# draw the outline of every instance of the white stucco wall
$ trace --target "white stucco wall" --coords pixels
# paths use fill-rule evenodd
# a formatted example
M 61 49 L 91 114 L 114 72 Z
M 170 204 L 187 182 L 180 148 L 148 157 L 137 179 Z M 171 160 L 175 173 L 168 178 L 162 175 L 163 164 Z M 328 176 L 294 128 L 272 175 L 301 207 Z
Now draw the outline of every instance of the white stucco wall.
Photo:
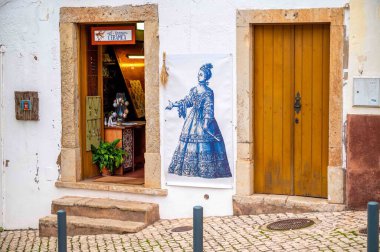
M 380 1 L 374 0 L 351 0 L 350 3 L 349 50 L 349 59 L 348 82 L 344 89 L 345 100 L 344 109 L 345 114 L 380 114 L 380 108 L 353 107 L 353 77 L 376 77 L 380 78 L 380 26 Z
M 4 97 L 5 113 L 1 119 L 4 123 L 4 159 L 9 161 L 8 166 L 4 168 L 4 199 L 3 203 L 4 215 L 3 224 L 5 228 L 18 228 L 37 227 L 39 218 L 50 213 L 51 199 L 66 195 L 79 195 L 97 197 L 107 197 L 155 202 L 160 204 L 161 218 L 191 217 L 193 205 L 202 204 L 206 215 L 232 215 L 232 197 L 236 189 L 218 189 L 167 186 L 169 192 L 167 197 L 158 197 L 120 193 L 102 192 L 55 188 L 54 183 L 58 176 L 57 158 L 60 152 L 61 124 L 60 54 L 59 49 L 59 8 L 63 7 L 138 4 L 157 3 L 159 8 L 159 30 L 161 55 L 164 50 L 169 54 L 188 53 L 232 53 L 234 62 L 234 100 L 236 96 L 236 9 L 273 9 L 343 7 L 349 0 L 281 0 L 249 0 L 196 0 L 192 1 L 172 0 L 161 1 L 91 0 L 78 1 L 74 0 L 17 0 L 9 1 L 0 0 L 0 40 L 7 48 L 4 58 Z M 15 120 L 14 93 L 16 91 L 38 91 L 40 100 L 40 122 Z M 202 196 L 209 193 L 210 199 L 206 201 Z M 165 187 L 165 178 L 162 170 L 162 182 Z M 163 110 L 164 106 L 162 100 L 160 109 Z M 233 121 L 236 126 L 236 112 Z

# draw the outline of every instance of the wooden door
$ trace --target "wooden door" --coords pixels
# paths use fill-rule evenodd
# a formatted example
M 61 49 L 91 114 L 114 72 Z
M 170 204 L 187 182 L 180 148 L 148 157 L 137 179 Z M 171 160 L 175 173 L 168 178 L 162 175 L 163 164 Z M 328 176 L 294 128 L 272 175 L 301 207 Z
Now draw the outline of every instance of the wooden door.
M 80 33 L 80 128 L 82 164 L 82 178 L 85 179 L 99 175 L 99 169 L 92 162 L 92 154 L 88 145 L 88 132 L 91 125 L 89 125 L 87 104 L 90 97 L 100 96 L 100 124 L 100 133 L 102 140 L 104 133 L 103 119 L 102 88 L 103 90 L 102 77 L 102 46 L 95 46 L 91 45 L 90 30 L 89 26 L 83 25 L 79 27 Z
M 301 109 L 299 113 L 295 113 L 295 117 L 299 120 L 299 124 L 295 124 L 294 137 L 294 183 L 295 195 L 300 195 L 320 197 L 327 197 L 327 177 L 328 155 L 328 117 L 329 77 L 329 38 L 330 30 L 328 25 L 305 25 L 295 26 L 295 93 L 300 92 L 301 102 Z
M 255 193 L 261 193 L 295 195 L 322 197 L 327 197 L 327 189 L 328 119 L 329 29 L 328 25 L 320 24 L 316 25 L 268 25 L 254 26 L 254 125 L 254 156 L 255 162 L 254 177 Z M 296 112 L 296 98 L 300 107 L 300 112 Z
M 265 26 L 254 26 L 254 134 L 255 166 L 254 173 L 256 193 L 286 194 L 293 194 L 292 184 L 293 180 L 292 170 L 293 162 L 292 156 L 293 150 L 293 111 L 292 113 L 294 86 L 294 58 L 293 54 L 294 48 L 294 30 L 293 26 L 283 26 L 265 25 Z

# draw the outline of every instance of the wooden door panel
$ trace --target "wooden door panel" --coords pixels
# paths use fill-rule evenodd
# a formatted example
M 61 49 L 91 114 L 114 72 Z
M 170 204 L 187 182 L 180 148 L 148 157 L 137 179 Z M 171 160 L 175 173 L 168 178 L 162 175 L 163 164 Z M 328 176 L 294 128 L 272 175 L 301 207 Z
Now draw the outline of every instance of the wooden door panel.
M 299 93 L 301 97 L 301 110 L 299 114 L 295 113 L 295 118 L 299 120 L 299 124 L 295 124 L 294 132 L 295 144 L 295 165 L 294 169 L 295 173 L 295 178 L 294 183 L 296 195 L 302 195 L 305 191 L 305 184 L 310 183 L 311 165 L 311 145 L 306 143 L 311 143 L 311 87 L 313 67 L 312 64 L 312 30 L 310 26 L 300 25 L 295 27 L 295 39 L 297 43 L 295 50 L 296 59 L 295 64 L 295 74 L 296 78 L 295 87 L 295 94 Z
M 329 84 L 329 74 L 330 70 L 329 66 L 330 50 L 330 28 L 327 24 L 323 28 L 323 34 L 322 41 L 323 45 L 322 50 L 323 59 L 322 57 L 323 71 L 323 75 L 322 79 L 323 81 L 322 94 L 324 102 L 322 104 L 322 114 L 323 114 L 322 118 L 323 122 L 322 127 L 322 173 L 321 177 L 322 181 L 321 196 L 323 197 L 327 197 L 327 175 L 329 144 Z
M 311 101 L 312 106 L 311 109 L 311 175 L 311 194 L 317 195 L 321 196 L 322 182 L 321 180 L 322 176 L 322 136 L 322 126 L 323 122 L 322 118 L 323 114 L 322 108 L 323 100 L 322 92 L 323 84 L 323 61 L 322 57 L 323 37 L 323 25 L 313 25 L 312 42 L 313 47 L 312 50 L 312 72 Z
M 255 26 L 254 31 L 254 49 L 255 53 L 254 62 L 254 108 L 255 128 L 254 132 L 255 166 L 255 192 L 260 193 L 288 194 L 292 193 L 292 128 L 291 123 L 292 119 L 291 104 L 284 96 L 292 95 L 290 90 L 293 83 L 293 74 L 290 74 L 289 68 L 293 69 L 293 54 L 289 52 L 293 47 L 293 30 L 291 26 L 274 26 L 267 25 L 263 26 Z
M 301 96 L 301 101 L 302 107 L 300 113 L 295 115 L 299 122 L 294 129 L 294 185 L 295 195 L 322 197 L 326 197 L 327 189 L 327 150 L 328 144 L 325 138 L 328 131 L 328 74 L 329 56 L 328 58 L 329 47 L 325 37 L 329 36 L 325 29 L 329 30 L 328 25 L 317 24 L 319 25 L 300 25 L 295 27 L 295 93 L 299 92 Z
M 255 158 L 254 179 L 254 187 L 255 192 L 261 193 L 265 193 L 265 177 L 264 154 L 264 122 L 264 108 L 263 95 L 264 87 L 263 83 L 264 75 L 263 71 L 264 53 L 263 47 L 264 47 L 264 26 L 255 26 L 254 31 L 254 154 Z
M 301 151 L 295 151 L 296 150 L 302 150 L 302 137 L 294 137 L 294 163 L 293 169 L 294 175 L 294 182 L 293 186 L 295 194 L 299 194 L 303 190 L 302 177 L 302 172 L 300 160 L 302 159 L 301 156 L 302 155 Z M 302 75 L 302 71 L 294 71 L 293 69 L 295 77 L 294 90 L 301 91 Z M 295 51 L 302 49 L 303 43 L 302 36 L 298 35 L 299 36 L 295 35 Z M 294 55 L 295 61 L 295 66 L 302 67 L 303 63 L 303 57 L 302 53 L 297 53 Z M 294 134 L 301 134 L 301 129 L 298 124 L 295 123 L 297 121 L 294 121 L 294 130 Z M 293 112 L 295 120 L 302 121 L 302 112 L 296 113 L 294 110 Z M 295 26 L 295 34 L 302 34 L 302 26 Z M 296 91 L 293 92 L 297 95 Z M 295 102 L 293 98 L 293 103 Z M 298 160 L 298 162 L 295 161 Z
M 272 170 L 272 179 L 271 184 L 273 193 L 279 194 L 284 193 L 282 189 L 286 188 L 290 181 L 287 178 L 284 173 L 282 158 L 283 140 L 283 122 L 282 118 L 283 114 L 283 105 L 282 107 L 283 99 L 282 100 L 283 92 L 283 31 L 283 27 L 279 26 L 274 26 L 273 31 L 273 71 L 272 94 L 272 102 L 273 106 L 272 117 L 272 130 L 273 134 L 272 145 L 273 145 L 272 154 L 273 163 L 271 168 Z
M 82 179 L 93 177 L 98 175 L 99 173 L 97 166 L 92 163 L 92 154 L 86 143 L 87 142 L 86 135 L 86 131 L 92 130 L 92 126 L 87 123 L 86 116 L 86 102 L 87 96 L 102 96 L 102 50 L 101 46 L 92 46 L 90 37 L 88 36 L 90 27 L 82 25 L 80 28 L 80 123 L 81 143 L 82 165 Z M 97 127 L 94 128 L 100 128 L 100 137 L 103 138 L 104 127 L 102 122 L 103 114 L 103 105 L 101 97 L 100 115 L 96 124 L 91 124 Z
M 273 162 L 277 162 L 273 158 L 273 91 L 273 57 L 274 59 L 273 50 L 273 26 L 264 26 L 263 39 L 264 50 L 263 71 L 263 82 L 262 84 L 264 88 L 263 93 L 263 104 L 264 102 L 263 120 L 264 132 L 263 130 L 264 139 L 263 143 L 264 165 L 265 174 L 264 181 L 266 191 L 272 192 L 272 186 L 274 182 L 272 177 L 279 171 L 275 170 Z
M 282 98 L 283 112 L 282 116 L 283 124 L 282 128 L 283 134 L 282 156 L 283 162 L 283 167 L 289 167 L 284 175 L 290 184 L 287 194 L 294 194 L 293 182 L 294 184 L 294 174 L 293 170 L 294 156 L 293 147 L 294 149 L 294 139 L 293 135 L 294 127 L 294 115 L 293 111 L 294 89 L 294 77 L 295 79 L 294 70 L 294 26 L 284 26 L 284 37 L 288 39 L 284 39 L 283 62 L 283 94 Z

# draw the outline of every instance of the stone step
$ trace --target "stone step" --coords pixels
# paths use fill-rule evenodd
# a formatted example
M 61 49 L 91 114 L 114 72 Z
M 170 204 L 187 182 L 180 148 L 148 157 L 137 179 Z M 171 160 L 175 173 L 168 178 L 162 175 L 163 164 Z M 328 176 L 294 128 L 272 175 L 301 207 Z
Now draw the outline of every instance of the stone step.
M 251 215 L 260 214 L 283 213 L 293 213 L 316 212 L 333 212 L 344 211 L 346 207 L 344 204 L 333 204 L 329 203 L 327 199 L 307 197 L 297 196 L 282 195 L 260 194 L 254 194 L 249 196 L 233 195 L 233 215 Z
M 58 210 L 65 210 L 68 216 L 83 216 L 91 218 L 109 219 L 125 221 L 141 222 L 147 224 L 151 224 L 158 220 L 159 220 L 159 208 L 158 204 L 141 202 L 110 199 L 102 198 L 92 198 L 71 196 L 67 196 L 56 200 L 53 200 L 52 205 L 51 213 L 55 215 Z
M 115 220 L 111 219 L 91 218 L 80 216 L 67 216 L 67 236 L 84 235 L 111 234 L 119 234 L 134 233 L 144 229 L 147 225 L 141 222 L 125 221 Z M 42 237 L 53 236 L 57 236 L 57 215 L 51 215 L 40 219 L 39 222 L 39 236 Z

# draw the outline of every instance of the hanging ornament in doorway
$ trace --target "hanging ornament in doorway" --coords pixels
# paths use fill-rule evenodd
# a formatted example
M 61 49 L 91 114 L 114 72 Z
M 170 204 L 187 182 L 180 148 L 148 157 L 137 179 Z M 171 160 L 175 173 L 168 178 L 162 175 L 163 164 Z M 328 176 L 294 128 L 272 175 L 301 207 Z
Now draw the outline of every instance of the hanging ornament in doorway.
M 168 75 L 166 64 L 166 52 L 163 52 L 163 64 L 161 70 L 160 79 L 162 84 L 165 85 L 167 84 L 169 73 Z

